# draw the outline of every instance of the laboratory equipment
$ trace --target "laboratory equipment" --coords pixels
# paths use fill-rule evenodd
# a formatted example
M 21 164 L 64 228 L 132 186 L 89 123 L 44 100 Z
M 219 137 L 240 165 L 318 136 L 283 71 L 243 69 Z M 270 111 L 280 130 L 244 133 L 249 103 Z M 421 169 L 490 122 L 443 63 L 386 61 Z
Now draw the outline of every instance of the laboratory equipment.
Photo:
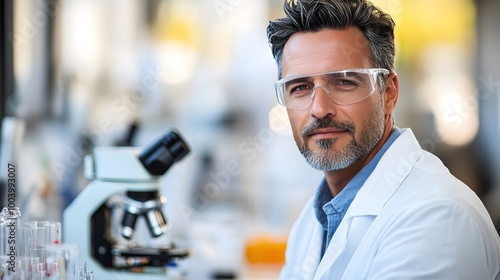
M 38 221 L 21 222 L 21 212 L 18 207 L 14 207 L 10 208 L 4 207 L 0 213 L 0 278 L 4 280 L 21 280 L 25 279 L 36 280 L 93 280 L 85 275 L 79 276 L 77 268 L 78 264 L 78 252 L 75 244 L 61 244 L 61 226 L 60 222 Z M 90 276 L 92 271 L 87 272 Z
M 189 255 L 189 250 L 180 248 L 171 243 L 155 247 L 144 245 L 144 238 L 154 238 L 164 235 L 167 230 L 167 223 L 161 209 L 166 199 L 159 193 L 160 185 L 160 177 L 176 162 L 180 160 L 189 152 L 189 148 L 176 130 L 172 129 L 142 152 L 137 147 L 96 147 L 91 155 L 85 156 L 85 176 L 92 180 L 63 212 L 63 243 L 77 243 L 81 260 L 86 260 L 88 266 L 94 273 L 96 279 L 168 279 L 168 268 L 172 263 Z M 140 225 L 137 221 L 143 217 L 149 229 L 149 235 L 135 236 L 140 231 L 135 227 Z M 114 223 L 118 214 L 122 217 L 121 224 Z

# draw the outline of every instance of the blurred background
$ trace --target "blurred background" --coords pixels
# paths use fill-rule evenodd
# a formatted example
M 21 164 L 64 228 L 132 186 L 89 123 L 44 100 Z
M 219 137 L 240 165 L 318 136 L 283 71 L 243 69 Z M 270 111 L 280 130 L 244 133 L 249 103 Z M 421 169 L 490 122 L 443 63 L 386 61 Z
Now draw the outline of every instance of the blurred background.
M 191 147 L 191 153 L 162 177 L 162 192 L 168 199 L 164 212 L 171 225 L 170 237 L 193 248 L 193 262 L 202 264 L 191 270 L 192 279 L 202 279 L 200 275 L 228 271 L 236 274 L 261 273 L 265 269 L 250 269 L 255 265 L 280 264 L 282 250 L 288 232 L 304 203 L 314 192 L 322 177 L 321 173 L 311 169 L 298 152 L 288 127 L 286 112 L 276 105 L 273 86 L 278 73 L 264 32 L 269 20 L 283 16 L 281 0 L 3 0 L 2 5 L 2 38 L 0 116 L 2 120 L 0 155 L 2 160 L 0 175 L 5 178 L 7 161 L 14 159 L 17 164 L 17 200 L 25 219 L 60 221 L 63 210 L 89 182 L 83 175 L 83 156 L 97 146 L 143 146 L 156 139 L 169 129 L 175 127 Z M 500 83 L 500 17 L 500 0 L 375 0 L 375 4 L 393 16 L 396 23 L 397 70 L 401 83 L 396 119 L 398 127 L 412 127 L 423 148 L 438 155 L 454 175 L 469 185 L 485 203 L 498 228 L 500 221 Z M 5 204 L 5 187 L 1 199 Z

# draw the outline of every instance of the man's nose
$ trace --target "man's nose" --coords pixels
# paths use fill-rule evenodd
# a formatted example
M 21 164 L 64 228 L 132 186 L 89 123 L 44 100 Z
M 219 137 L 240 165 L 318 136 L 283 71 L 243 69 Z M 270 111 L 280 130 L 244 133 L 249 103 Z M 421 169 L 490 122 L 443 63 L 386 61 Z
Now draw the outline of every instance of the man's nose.
M 325 89 L 321 86 L 316 86 L 312 94 L 311 106 L 310 111 L 312 116 L 316 118 L 323 118 L 330 114 L 331 115 L 336 115 L 336 106 L 334 102 L 330 98 L 330 93 Z

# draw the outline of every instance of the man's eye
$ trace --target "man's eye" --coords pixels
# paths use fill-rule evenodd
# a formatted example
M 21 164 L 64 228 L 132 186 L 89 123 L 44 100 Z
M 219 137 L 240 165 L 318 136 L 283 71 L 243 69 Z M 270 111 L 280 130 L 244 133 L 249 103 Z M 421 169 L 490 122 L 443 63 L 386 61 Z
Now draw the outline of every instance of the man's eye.
M 339 85 L 344 86 L 354 86 L 358 84 L 350 80 L 347 80 L 343 79 L 345 80 L 340 80 L 336 83 Z
M 290 94 L 299 94 L 310 89 L 310 87 L 306 85 L 300 85 L 292 87 L 291 87 L 289 91 Z

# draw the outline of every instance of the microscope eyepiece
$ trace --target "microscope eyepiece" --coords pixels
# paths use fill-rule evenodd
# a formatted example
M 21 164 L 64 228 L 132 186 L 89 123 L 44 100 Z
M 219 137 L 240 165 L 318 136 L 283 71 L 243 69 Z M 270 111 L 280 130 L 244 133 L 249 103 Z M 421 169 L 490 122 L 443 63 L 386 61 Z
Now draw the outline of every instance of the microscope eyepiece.
M 158 176 L 162 175 L 170 168 L 172 164 L 182 159 L 190 150 L 186 143 L 175 129 L 172 129 L 147 148 L 139 155 L 139 159 L 151 175 Z
M 165 233 L 167 229 L 167 222 L 161 211 L 161 205 L 164 203 L 157 190 L 152 191 L 127 191 L 127 198 L 125 204 L 125 211 L 122 222 L 122 236 L 127 239 L 130 239 L 134 233 L 136 221 L 139 216 L 144 216 L 149 227 L 152 236 L 157 237 Z M 176 162 L 181 160 L 190 150 L 186 143 L 174 128 L 161 137 L 141 153 L 138 158 L 149 173 L 154 176 L 161 176 Z

